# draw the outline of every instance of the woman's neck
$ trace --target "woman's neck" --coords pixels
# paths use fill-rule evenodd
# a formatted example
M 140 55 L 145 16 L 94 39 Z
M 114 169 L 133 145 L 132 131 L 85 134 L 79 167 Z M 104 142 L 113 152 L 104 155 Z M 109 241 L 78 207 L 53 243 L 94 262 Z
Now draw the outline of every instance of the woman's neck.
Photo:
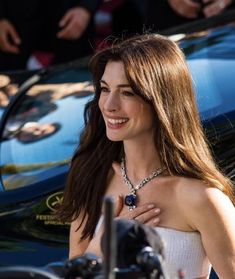
M 142 143 L 141 145 L 134 142 L 129 141 L 131 142 L 126 141 L 125 143 L 124 141 L 124 147 L 125 159 L 126 171 L 129 178 L 133 183 L 137 183 L 145 177 L 150 175 L 152 172 L 157 170 L 158 169 L 163 167 L 162 163 L 160 159 L 159 154 L 155 146 L 154 142 L 150 143 L 151 142 Z

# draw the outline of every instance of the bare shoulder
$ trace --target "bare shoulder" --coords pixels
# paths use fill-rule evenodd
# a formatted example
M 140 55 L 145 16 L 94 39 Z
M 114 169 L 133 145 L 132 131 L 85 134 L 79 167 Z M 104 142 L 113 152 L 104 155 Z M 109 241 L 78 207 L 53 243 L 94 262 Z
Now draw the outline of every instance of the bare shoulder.
M 226 203 L 231 200 L 220 190 L 219 189 L 212 186 L 207 185 L 204 181 L 198 179 L 181 177 L 177 180 L 176 190 L 177 198 L 181 203 L 186 205 L 190 204 L 192 206 L 200 207 L 204 205 L 208 206 L 209 204 L 217 202 L 221 203 Z
M 230 200 L 222 191 L 217 188 L 208 185 L 201 180 L 190 178 L 186 178 L 182 177 L 178 179 L 176 187 L 176 197 L 178 206 L 181 212 L 185 217 L 188 221 L 188 223 L 192 228 L 197 229 L 197 224 L 203 219 L 208 220 L 209 216 L 221 216 L 228 213 L 228 215 L 235 214 L 234 207 Z

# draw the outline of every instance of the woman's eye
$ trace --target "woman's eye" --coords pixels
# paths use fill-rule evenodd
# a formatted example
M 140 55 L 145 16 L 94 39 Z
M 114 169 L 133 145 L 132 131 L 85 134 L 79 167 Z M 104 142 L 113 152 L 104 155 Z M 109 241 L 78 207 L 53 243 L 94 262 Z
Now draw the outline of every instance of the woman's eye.
M 125 96 L 134 96 L 134 93 L 129 91 L 122 91 L 122 94 Z
M 109 92 L 108 88 L 104 87 L 101 87 L 100 89 L 101 93 L 105 93 Z

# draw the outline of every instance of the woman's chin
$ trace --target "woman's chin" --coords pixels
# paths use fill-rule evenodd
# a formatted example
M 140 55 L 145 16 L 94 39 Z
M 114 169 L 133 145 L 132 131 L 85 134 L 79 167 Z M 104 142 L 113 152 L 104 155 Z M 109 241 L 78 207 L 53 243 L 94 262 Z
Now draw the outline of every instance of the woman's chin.
M 106 134 L 108 139 L 111 141 L 117 142 L 118 141 L 122 141 L 123 139 L 124 138 L 117 135 L 115 135 L 108 133 Z

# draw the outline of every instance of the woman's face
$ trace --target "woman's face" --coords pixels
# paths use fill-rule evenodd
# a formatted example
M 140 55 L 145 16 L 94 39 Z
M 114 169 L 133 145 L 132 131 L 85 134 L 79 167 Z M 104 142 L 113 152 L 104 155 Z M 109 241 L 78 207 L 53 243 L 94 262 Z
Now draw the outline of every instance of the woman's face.
M 108 138 L 113 141 L 119 141 L 137 139 L 148 137 L 153 134 L 153 124 L 154 120 L 152 107 L 139 96 L 134 93 L 129 84 L 126 77 L 123 63 L 120 61 L 111 61 L 106 64 L 105 70 L 100 82 L 101 88 L 101 93 L 99 101 L 99 107 L 102 113 L 106 127 L 106 133 Z

